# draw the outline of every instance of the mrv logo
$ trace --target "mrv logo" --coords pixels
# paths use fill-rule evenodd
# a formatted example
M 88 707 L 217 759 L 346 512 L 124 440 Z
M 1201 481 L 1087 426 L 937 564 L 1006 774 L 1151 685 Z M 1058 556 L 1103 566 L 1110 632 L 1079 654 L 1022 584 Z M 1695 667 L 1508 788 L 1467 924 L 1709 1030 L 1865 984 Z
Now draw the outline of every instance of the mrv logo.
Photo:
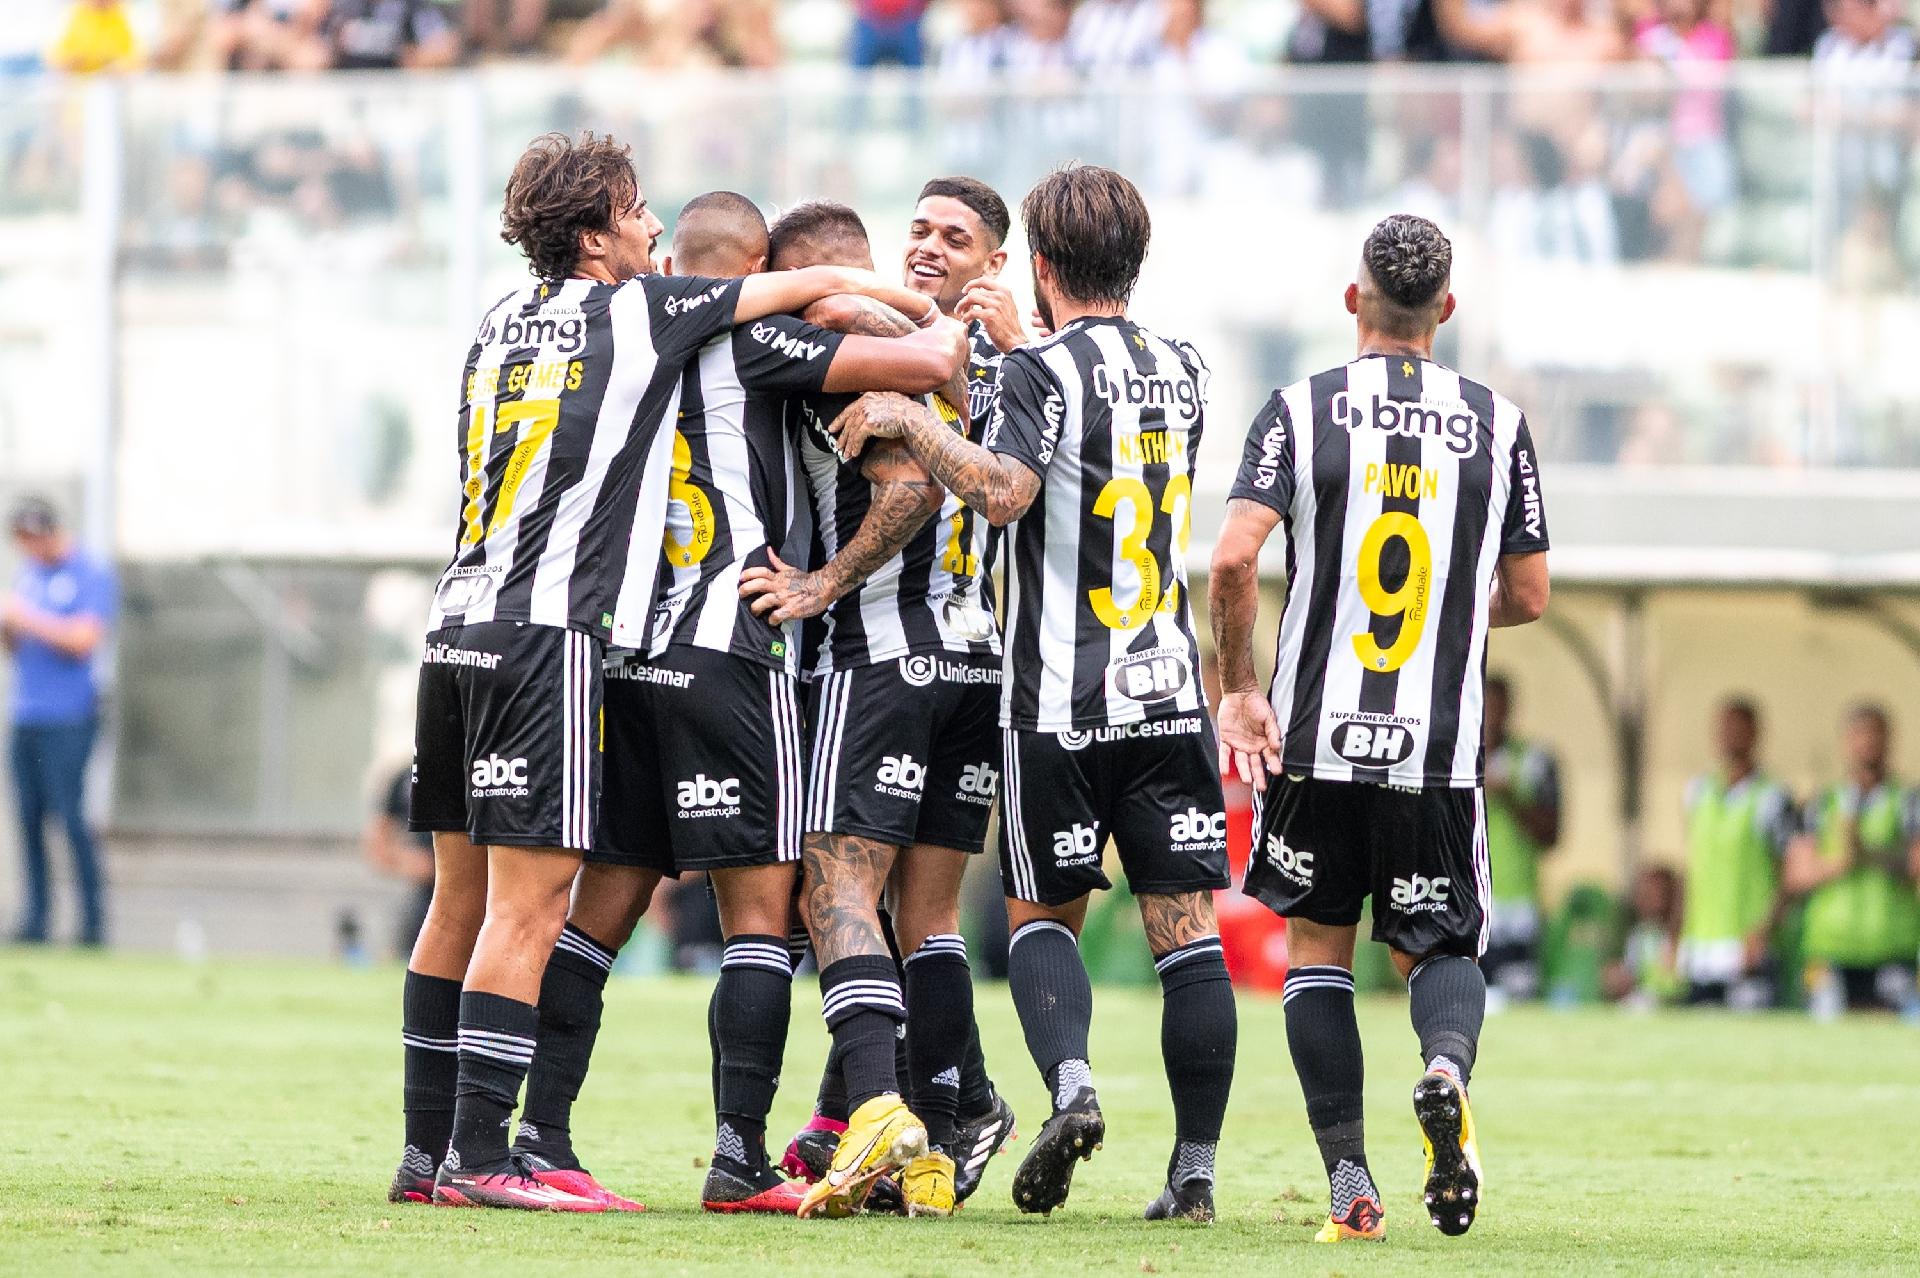
M 1175 378 L 1152 374 L 1141 374 L 1130 368 L 1121 368 L 1117 377 L 1103 364 L 1095 367 L 1093 379 L 1094 393 L 1116 406 L 1154 408 L 1178 407 L 1180 417 L 1191 420 L 1198 416 L 1200 395 L 1197 385 L 1186 376 Z
M 1479 422 L 1465 403 L 1457 400 L 1433 402 L 1396 401 L 1380 395 L 1371 395 L 1365 403 L 1356 402 L 1349 392 L 1342 390 L 1333 395 L 1330 406 L 1331 421 L 1351 433 L 1368 428 L 1387 434 L 1419 439 L 1430 437 L 1442 440 L 1450 452 L 1461 458 L 1473 455 L 1479 447 Z
M 500 323 L 499 340 L 508 347 L 551 347 L 558 353 L 564 355 L 577 354 L 585 348 L 587 336 L 587 319 L 579 309 L 569 308 L 544 309 L 530 316 L 508 315 Z
M 827 348 L 825 343 L 808 342 L 799 339 L 771 324 L 759 323 L 751 326 L 750 333 L 753 340 L 791 359 L 809 361 L 818 358 Z
M 1362 767 L 1390 767 L 1404 761 L 1411 755 L 1414 747 L 1413 733 L 1405 727 L 1348 723 L 1334 729 L 1335 751 L 1346 761 Z
M 1053 839 L 1052 852 L 1057 865 L 1064 867 L 1088 865 L 1097 859 L 1099 844 L 1098 831 L 1100 822 L 1096 821 L 1089 827 L 1076 822 L 1070 830 L 1056 832 Z

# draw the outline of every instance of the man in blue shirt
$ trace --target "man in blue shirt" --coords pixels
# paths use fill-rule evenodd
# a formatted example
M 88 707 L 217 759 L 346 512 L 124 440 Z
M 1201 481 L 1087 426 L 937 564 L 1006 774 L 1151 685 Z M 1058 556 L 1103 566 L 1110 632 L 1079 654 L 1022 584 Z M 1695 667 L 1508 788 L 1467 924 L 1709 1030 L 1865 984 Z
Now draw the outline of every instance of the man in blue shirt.
M 98 724 L 98 689 L 92 664 L 116 609 L 116 586 L 111 567 L 77 550 L 49 502 L 27 497 L 12 512 L 11 531 L 23 561 L 12 592 L 0 606 L 0 635 L 13 663 L 10 760 L 22 829 L 21 846 L 26 873 L 25 906 L 14 939 L 19 942 L 44 942 L 48 938 L 49 880 L 44 828 L 50 815 L 62 821 L 73 857 L 76 883 L 81 897 L 80 944 L 99 945 L 105 937 L 99 856 L 83 810 L 85 774 Z

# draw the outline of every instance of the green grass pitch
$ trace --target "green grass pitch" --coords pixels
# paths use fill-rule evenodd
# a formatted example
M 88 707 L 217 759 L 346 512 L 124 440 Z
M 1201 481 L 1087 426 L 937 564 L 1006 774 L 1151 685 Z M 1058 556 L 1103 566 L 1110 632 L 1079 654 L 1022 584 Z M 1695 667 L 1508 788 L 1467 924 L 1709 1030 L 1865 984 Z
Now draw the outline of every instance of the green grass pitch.
M 1007 1197 L 1018 1141 L 961 1216 L 949 1221 L 706 1218 L 695 1201 L 710 1140 L 703 980 L 617 980 L 576 1128 L 582 1151 L 606 1182 L 651 1204 L 645 1216 L 574 1217 L 388 1206 L 383 1194 L 399 1148 L 399 973 L 284 963 L 216 963 L 0 951 L 0 1052 L 7 1092 L 0 1194 L 0 1274 L 279 1274 L 606 1273 L 767 1275 L 1192 1274 L 1916 1272 L 1920 1261 L 1920 1032 L 1891 1022 L 1519 1011 L 1489 1019 L 1474 1095 L 1489 1180 L 1487 1204 L 1468 1238 L 1442 1239 L 1421 1216 L 1420 1147 L 1407 1099 L 1417 1062 L 1402 1003 L 1364 1002 L 1371 1160 L 1386 1196 L 1390 1239 L 1380 1246 L 1315 1247 L 1324 1189 L 1274 997 L 1242 999 L 1239 1068 L 1222 1156 L 1215 1227 L 1141 1222 L 1139 1210 L 1160 1188 L 1171 1133 L 1153 991 L 1097 990 L 1094 1063 L 1110 1126 L 1105 1150 L 1079 1171 L 1070 1203 L 1050 1219 L 1019 1216 Z M 989 1065 L 1029 1131 L 1045 1106 L 1004 988 L 983 986 L 978 999 Z M 780 1141 L 804 1117 L 825 1048 L 810 989 L 802 983 L 773 1132 Z

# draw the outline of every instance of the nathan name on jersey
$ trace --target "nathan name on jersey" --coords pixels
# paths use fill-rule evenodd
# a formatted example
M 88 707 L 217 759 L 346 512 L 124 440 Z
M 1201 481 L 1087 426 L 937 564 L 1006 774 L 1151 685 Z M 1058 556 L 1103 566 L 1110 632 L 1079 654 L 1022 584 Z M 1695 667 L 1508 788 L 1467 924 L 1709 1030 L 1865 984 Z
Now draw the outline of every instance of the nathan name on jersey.
M 1270 697 L 1283 733 L 1283 761 L 1289 774 L 1420 787 L 1472 787 L 1481 782 L 1485 650 L 1492 585 L 1499 556 L 1549 549 L 1537 458 L 1525 418 L 1509 400 L 1435 362 L 1375 354 L 1276 391 L 1252 424 L 1231 498 L 1258 501 L 1279 513 L 1286 523 L 1289 585 Z
M 739 281 L 650 275 L 615 285 L 580 279 L 531 284 L 506 296 L 487 311 L 465 363 L 457 436 L 462 493 L 453 560 L 436 588 L 428 629 L 496 621 L 519 621 L 573 628 L 604 639 L 615 631 L 616 614 L 643 622 L 654 597 L 672 437 L 662 426 L 677 410 L 681 370 L 703 345 L 732 326 Z
M 820 391 L 843 336 L 787 316 L 771 316 L 714 339 L 685 370 L 673 440 L 667 511 L 661 549 L 661 593 L 649 631 L 648 652 L 657 657 L 670 643 L 724 651 L 798 674 L 799 652 L 786 631 L 755 615 L 737 591 L 743 568 L 766 564 L 770 545 L 788 563 L 804 562 L 806 528 L 804 478 L 785 423 L 785 397 Z
M 1044 479 L 1032 506 L 1008 527 L 1008 609 L 1002 723 L 1013 728 L 1057 732 L 1117 725 L 1195 711 L 1204 705 L 1189 600 L 1185 554 L 1190 533 L 1192 477 L 1204 425 L 1207 368 L 1192 346 L 1156 336 L 1125 318 L 1087 318 L 1070 323 L 1049 340 L 1008 354 L 1001 367 L 999 400 L 985 436 L 986 448 L 1018 459 Z
M 814 676 L 891 661 L 904 656 L 944 651 L 988 660 L 1000 654 L 1000 640 L 989 568 L 989 523 L 948 493 L 937 515 L 896 554 L 806 628 L 807 667 Z M 809 562 L 817 569 L 857 533 L 869 509 L 872 485 L 862 472 L 859 459 L 842 460 L 827 425 L 858 398 L 855 394 L 802 396 L 791 401 L 792 423 L 813 501 L 814 525 Z M 959 430 L 958 414 L 936 397 L 931 402 L 946 423 Z M 970 425 L 977 439 L 980 423 Z

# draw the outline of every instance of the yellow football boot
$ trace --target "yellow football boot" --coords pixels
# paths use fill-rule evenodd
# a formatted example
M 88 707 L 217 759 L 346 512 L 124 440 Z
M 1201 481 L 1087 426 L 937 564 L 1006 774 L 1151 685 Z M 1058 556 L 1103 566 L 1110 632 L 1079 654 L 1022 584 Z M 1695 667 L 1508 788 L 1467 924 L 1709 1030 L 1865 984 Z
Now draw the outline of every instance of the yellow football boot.
M 1483 1178 L 1465 1085 L 1445 1071 L 1431 1071 L 1424 1075 L 1413 1091 L 1414 1112 L 1423 1132 L 1426 1158 L 1424 1201 L 1433 1225 L 1447 1236 L 1462 1236 L 1469 1230 L 1482 1199 Z
M 1316 1243 L 1335 1243 L 1351 1241 L 1383 1241 L 1386 1236 L 1384 1217 L 1379 1203 L 1371 1197 L 1359 1196 L 1354 1199 L 1344 1217 L 1339 1219 L 1330 1216 L 1315 1236 Z
M 875 1178 L 896 1171 L 928 1152 L 925 1125 L 908 1109 L 898 1094 L 886 1094 L 866 1101 L 851 1116 L 826 1174 L 809 1187 L 796 1213 L 801 1217 L 850 1215 L 859 1209 Z
M 909 1216 L 949 1217 L 954 1213 L 956 1203 L 954 1160 L 947 1154 L 933 1150 L 910 1161 L 901 1174 L 900 1183 Z

